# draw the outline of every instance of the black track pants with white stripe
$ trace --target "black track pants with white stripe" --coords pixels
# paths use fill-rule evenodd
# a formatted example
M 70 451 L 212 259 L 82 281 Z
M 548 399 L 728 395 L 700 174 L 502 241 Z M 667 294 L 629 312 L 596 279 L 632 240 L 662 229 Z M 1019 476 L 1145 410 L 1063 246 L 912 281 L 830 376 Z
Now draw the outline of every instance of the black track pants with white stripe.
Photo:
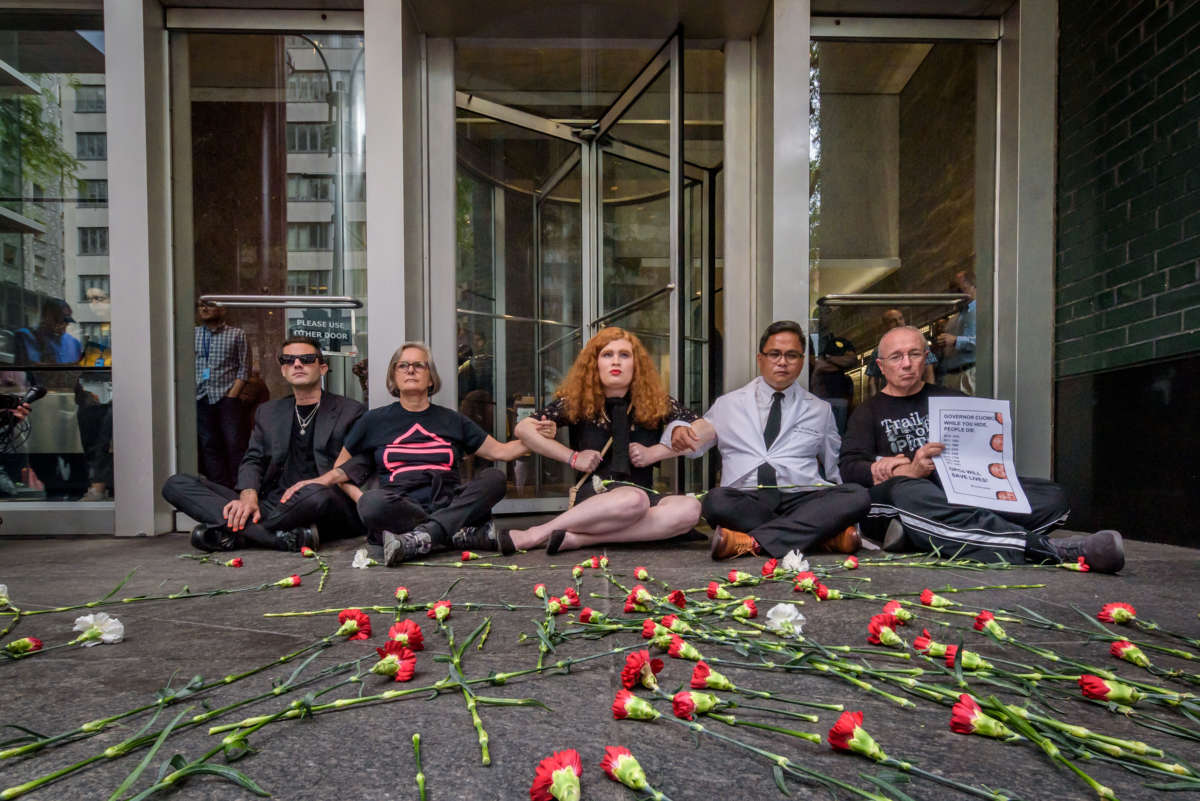
M 880 537 L 891 518 L 900 518 L 909 549 L 937 553 L 946 558 L 966 558 L 984 562 L 1035 563 L 1059 561 L 1048 543 L 1047 533 L 1065 522 L 1070 511 L 1065 492 L 1060 485 L 1044 479 L 1019 477 L 1031 506 L 1030 514 L 1001 513 L 989 510 L 949 503 L 941 487 L 929 479 L 895 478 L 870 488 L 872 505 L 864 529 L 871 536 Z

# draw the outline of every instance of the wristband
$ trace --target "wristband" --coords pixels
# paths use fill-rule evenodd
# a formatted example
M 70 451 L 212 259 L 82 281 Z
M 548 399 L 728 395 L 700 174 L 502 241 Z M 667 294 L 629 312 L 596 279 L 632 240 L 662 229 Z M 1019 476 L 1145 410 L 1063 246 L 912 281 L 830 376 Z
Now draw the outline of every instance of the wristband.
M 575 470 L 575 465 L 579 452 L 577 451 L 572 451 L 572 454 L 570 458 L 568 463 L 571 468 Z

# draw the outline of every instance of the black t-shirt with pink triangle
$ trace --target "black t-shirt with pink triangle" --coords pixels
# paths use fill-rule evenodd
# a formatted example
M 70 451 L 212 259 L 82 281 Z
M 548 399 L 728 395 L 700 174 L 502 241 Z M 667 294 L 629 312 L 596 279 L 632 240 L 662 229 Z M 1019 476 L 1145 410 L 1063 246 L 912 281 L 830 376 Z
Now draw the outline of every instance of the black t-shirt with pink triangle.
M 415 412 L 407 410 L 397 401 L 388 406 L 370 410 L 359 418 L 344 439 L 344 446 L 351 455 L 372 452 L 381 486 L 408 490 L 436 483 L 444 487 L 457 486 L 461 481 L 459 467 L 464 455 L 472 454 L 481 447 L 488 435 L 478 424 L 456 411 L 432 404 L 424 410 Z

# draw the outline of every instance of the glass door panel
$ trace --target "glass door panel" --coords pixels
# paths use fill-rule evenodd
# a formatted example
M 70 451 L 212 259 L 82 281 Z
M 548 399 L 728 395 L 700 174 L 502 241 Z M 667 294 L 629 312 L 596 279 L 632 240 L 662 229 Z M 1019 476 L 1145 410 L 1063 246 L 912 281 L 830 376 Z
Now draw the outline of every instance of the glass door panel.
M 931 366 L 935 382 L 978 395 L 990 395 L 990 292 L 994 245 L 995 45 L 957 42 L 864 42 L 818 41 L 812 47 L 810 86 L 812 101 L 810 188 L 810 283 L 812 308 L 814 392 L 851 393 L 849 408 L 882 388 L 872 357 L 881 334 L 900 321 L 923 330 L 937 361 Z M 857 361 L 847 366 L 820 357 L 835 338 L 854 344 Z
M 575 357 L 582 317 L 579 271 L 582 229 L 578 145 L 505 122 L 469 117 L 457 122 L 457 285 L 458 395 L 460 410 L 501 442 L 510 439 L 516 423 L 548 401 Z M 512 463 L 508 470 L 510 498 L 563 497 L 569 484 L 567 466 L 534 455 Z M 468 464 L 468 474 L 482 464 Z
M 230 481 L 247 442 L 254 408 L 265 400 L 290 394 L 276 361 L 281 342 L 293 335 L 314 336 L 330 358 L 326 389 L 361 400 L 365 399 L 365 364 L 367 309 L 331 309 L 328 297 L 347 295 L 366 301 L 366 203 L 364 43 L 362 35 L 173 33 L 171 37 L 174 103 L 172 133 L 178 183 L 176 191 L 177 288 L 176 292 L 178 401 L 180 471 L 199 470 L 218 483 Z M 202 295 L 261 295 L 255 306 L 204 311 L 195 304 Z M 312 306 L 286 309 L 279 296 L 312 296 Z

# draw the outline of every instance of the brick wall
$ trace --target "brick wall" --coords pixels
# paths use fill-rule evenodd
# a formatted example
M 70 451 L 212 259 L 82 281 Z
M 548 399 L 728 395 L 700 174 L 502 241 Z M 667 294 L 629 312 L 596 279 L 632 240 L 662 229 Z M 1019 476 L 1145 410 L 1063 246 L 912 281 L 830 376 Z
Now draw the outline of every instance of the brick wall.
M 1200 0 L 1060 0 L 1056 353 L 1056 373 L 1059 378 L 1200 351 L 1200 7 Z

